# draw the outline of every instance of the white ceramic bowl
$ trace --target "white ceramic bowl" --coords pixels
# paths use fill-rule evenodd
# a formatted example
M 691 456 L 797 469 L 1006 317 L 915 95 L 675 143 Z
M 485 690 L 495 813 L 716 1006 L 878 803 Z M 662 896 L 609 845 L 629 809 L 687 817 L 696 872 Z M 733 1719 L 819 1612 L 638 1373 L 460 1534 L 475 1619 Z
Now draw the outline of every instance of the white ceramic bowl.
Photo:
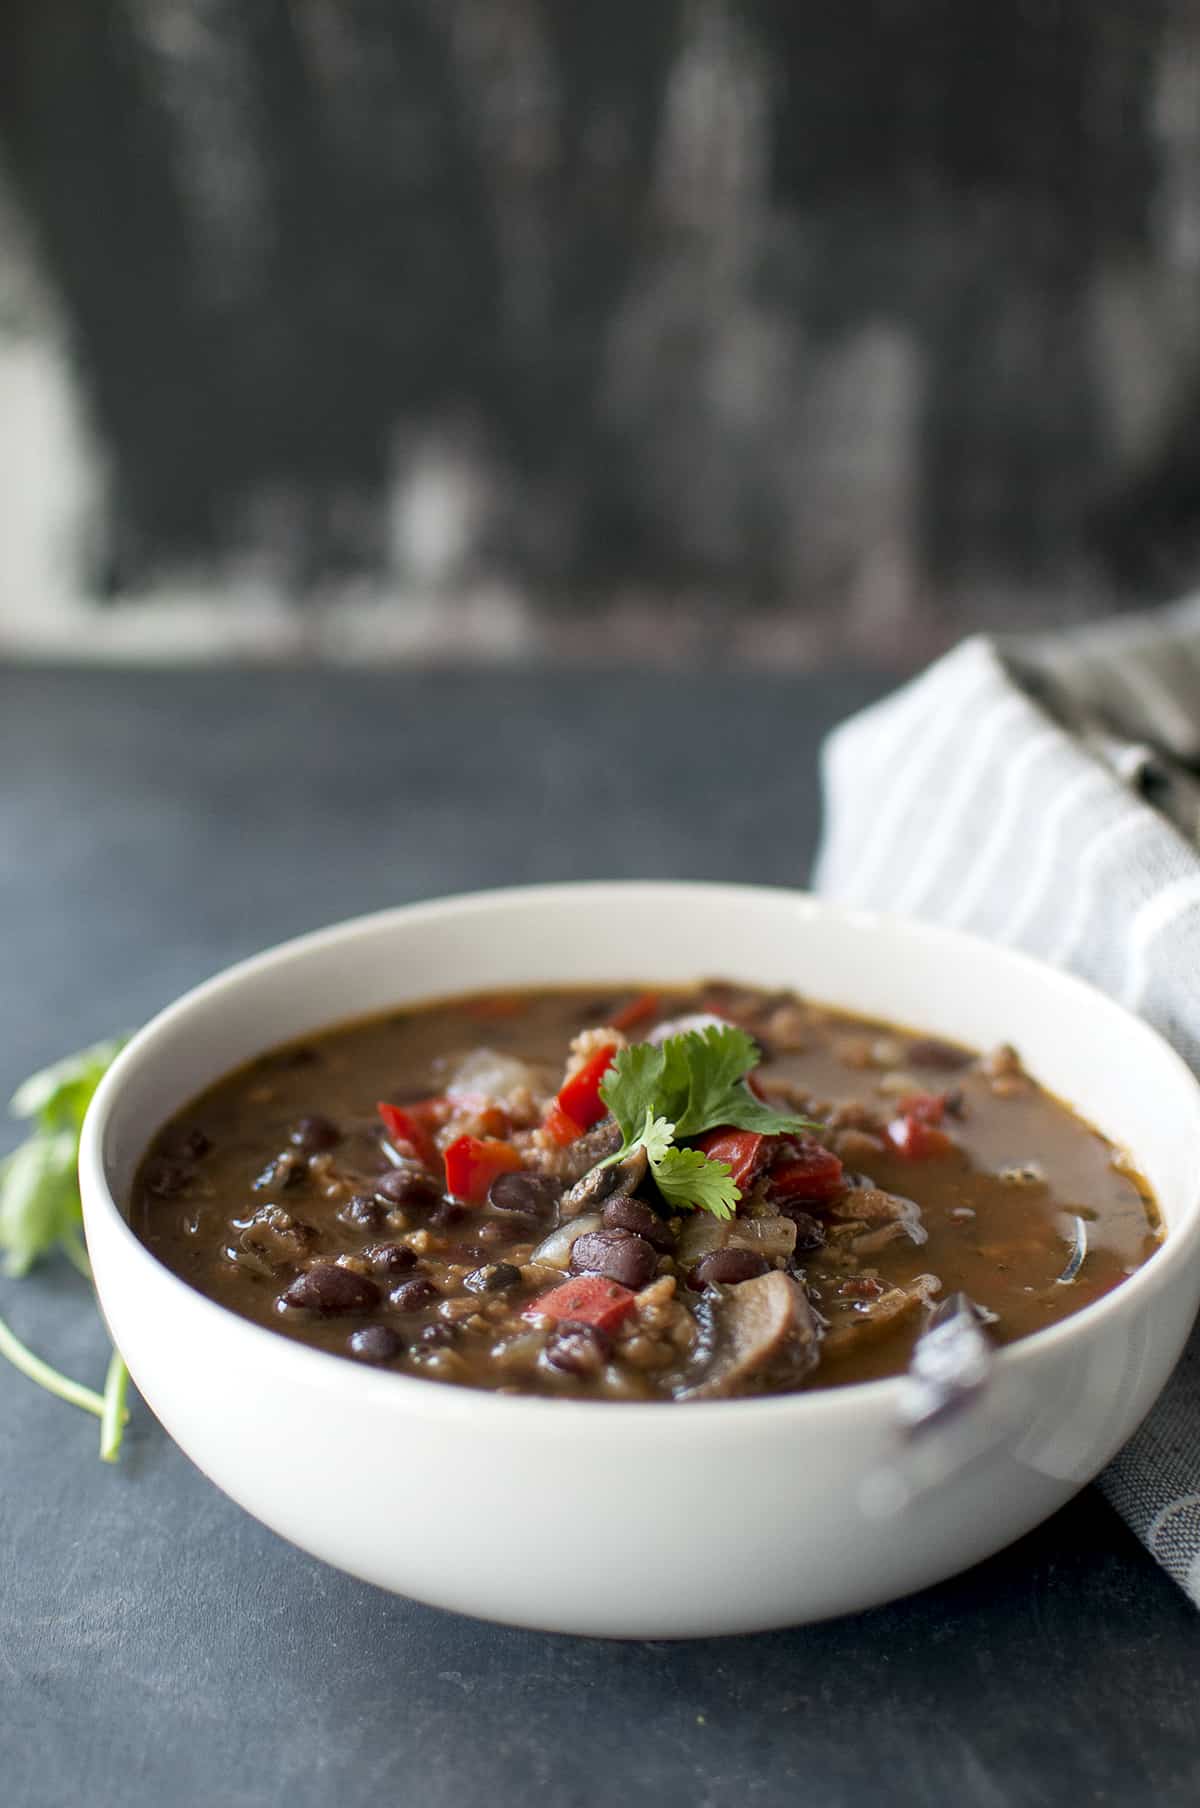
M 88 1243 L 103 1309 L 142 1396 L 198 1467 L 249 1511 L 294 1543 L 359 1577 L 438 1605 L 532 1627 L 597 1635 L 668 1637 L 763 1629 L 867 1607 L 940 1579 L 990 1554 L 1056 1509 L 1109 1459 L 1147 1413 L 1179 1353 L 1200 1297 L 1200 1090 L 1180 1059 L 1149 1028 L 1082 983 L 989 943 L 772 889 L 635 882 L 480 894 L 378 914 L 283 945 L 201 986 L 152 1021 L 124 1050 L 98 1091 L 83 1132 L 81 1175 Z M 1164 1247 L 1124 1285 L 1084 1311 L 1002 1352 L 985 1400 L 945 1430 L 907 1446 L 896 1431 L 898 1381 L 728 1403 L 624 1405 L 505 1397 L 367 1369 L 254 1326 L 192 1290 L 148 1253 L 128 1228 L 124 1210 L 136 1164 L 152 1132 L 191 1095 L 255 1052 L 355 1014 L 462 990 L 555 982 L 687 980 L 711 974 L 781 988 L 981 1046 L 1016 1041 L 1033 1073 L 1134 1156 L 1156 1191 L 1170 1231 Z

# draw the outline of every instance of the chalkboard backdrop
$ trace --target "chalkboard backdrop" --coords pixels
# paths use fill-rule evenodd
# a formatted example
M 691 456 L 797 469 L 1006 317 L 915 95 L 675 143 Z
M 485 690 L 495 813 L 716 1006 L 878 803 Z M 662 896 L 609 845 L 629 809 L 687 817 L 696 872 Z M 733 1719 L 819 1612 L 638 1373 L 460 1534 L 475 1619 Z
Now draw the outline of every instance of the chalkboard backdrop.
M 760 625 L 759 651 L 807 655 L 850 645 L 905 659 L 969 625 L 1068 619 L 1179 590 L 1200 570 L 1200 7 L 1192 0 L 203 0 L 5 0 L 0 102 L 0 459 L 26 503 L 0 518 L 15 547 L 0 566 L 0 632 L 63 604 L 124 606 L 206 588 L 248 608 L 268 594 L 288 613 L 454 608 L 483 595 L 596 652 L 582 623 L 605 621 L 641 649 L 716 610 Z

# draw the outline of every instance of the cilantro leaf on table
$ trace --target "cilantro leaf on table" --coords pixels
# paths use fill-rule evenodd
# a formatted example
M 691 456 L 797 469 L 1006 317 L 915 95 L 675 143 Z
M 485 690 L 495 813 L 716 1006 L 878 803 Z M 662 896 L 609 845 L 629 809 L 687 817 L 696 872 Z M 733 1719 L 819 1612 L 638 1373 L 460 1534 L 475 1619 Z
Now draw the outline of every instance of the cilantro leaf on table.
M 100 1080 L 124 1042 L 115 1039 L 89 1047 L 31 1076 L 18 1089 L 10 1104 L 14 1116 L 35 1120 L 34 1132 L 0 1166 L 0 1246 L 7 1274 L 23 1277 L 37 1261 L 62 1246 L 73 1259 L 83 1219 L 76 1176 L 79 1136 L 86 1111 Z
M 98 1084 L 124 1043 L 125 1037 L 100 1042 L 63 1059 L 25 1079 L 12 1098 L 10 1109 L 17 1118 L 36 1118 L 40 1128 L 47 1131 L 80 1129 L 89 1104 Z
M 24 1277 L 39 1259 L 53 1251 L 75 1231 L 80 1221 L 80 1204 L 75 1172 L 78 1140 L 66 1130 L 30 1137 L 0 1165 L 0 1248 L 4 1253 L 4 1272 L 13 1277 Z
M 23 1278 L 38 1261 L 59 1250 L 90 1280 L 90 1270 L 82 1242 L 82 1212 L 77 1173 L 80 1133 L 84 1117 L 99 1082 L 123 1044 L 123 1038 L 94 1045 L 31 1076 L 15 1093 L 11 1107 L 14 1115 L 34 1122 L 31 1135 L 0 1163 L 0 1248 L 6 1273 L 13 1278 Z M 117 1456 L 127 1413 L 124 1404 L 128 1371 L 114 1349 L 102 1394 L 61 1374 L 27 1348 L 0 1318 L 0 1354 L 41 1387 L 101 1419 L 101 1458 L 112 1462 Z
M 731 1215 L 742 1193 L 731 1180 L 728 1165 L 678 1145 L 711 1129 L 728 1127 L 766 1134 L 802 1133 L 818 1128 L 810 1119 L 773 1110 L 750 1091 L 745 1079 L 762 1058 L 756 1043 L 742 1028 L 723 1023 L 665 1038 L 661 1044 L 641 1043 L 619 1050 L 601 1085 L 600 1093 L 622 1132 L 623 1146 L 600 1166 L 617 1163 L 638 1146 L 645 1147 L 648 1162 L 662 1196 L 677 1209 L 703 1209 L 722 1219 Z

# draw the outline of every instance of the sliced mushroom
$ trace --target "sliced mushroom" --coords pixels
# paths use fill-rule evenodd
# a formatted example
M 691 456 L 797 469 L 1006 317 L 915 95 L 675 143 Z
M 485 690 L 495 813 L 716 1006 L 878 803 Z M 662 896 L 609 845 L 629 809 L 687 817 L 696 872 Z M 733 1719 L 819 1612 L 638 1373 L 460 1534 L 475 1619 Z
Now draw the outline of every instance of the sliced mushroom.
M 600 1203 L 615 1196 L 632 1196 L 645 1178 L 648 1164 L 645 1148 L 638 1146 L 619 1162 L 607 1167 L 593 1166 L 564 1193 L 560 1202 L 560 1212 L 563 1217 L 571 1217 L 582 1211 L 594 1209 Z
M 778 1270 L 717 1291 L 720 1297 L 712 1312 L 714 1352 L 700 1383 L 684 1391 L 679 1397 L 694 1400 L 719 1398 L 775 1383 L 795 1384 L 812 1370 L 819 1357 L 820 1330 L 804 1289 L 794 1279 Z

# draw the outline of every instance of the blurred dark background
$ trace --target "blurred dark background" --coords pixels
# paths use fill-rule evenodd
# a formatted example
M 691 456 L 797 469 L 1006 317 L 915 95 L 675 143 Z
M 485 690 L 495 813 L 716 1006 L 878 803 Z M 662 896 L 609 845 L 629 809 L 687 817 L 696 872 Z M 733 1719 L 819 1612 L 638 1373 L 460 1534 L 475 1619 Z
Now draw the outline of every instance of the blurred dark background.
M 364 0 L 5 0 L 0 68 L 0 650 L 396 657 L 707 659 L 802 665 L 848 653 L 905 666 L 967 629 L 1065 622 L 1178 593 L 1200 570 L 1200 3 L 1179 0 Z

